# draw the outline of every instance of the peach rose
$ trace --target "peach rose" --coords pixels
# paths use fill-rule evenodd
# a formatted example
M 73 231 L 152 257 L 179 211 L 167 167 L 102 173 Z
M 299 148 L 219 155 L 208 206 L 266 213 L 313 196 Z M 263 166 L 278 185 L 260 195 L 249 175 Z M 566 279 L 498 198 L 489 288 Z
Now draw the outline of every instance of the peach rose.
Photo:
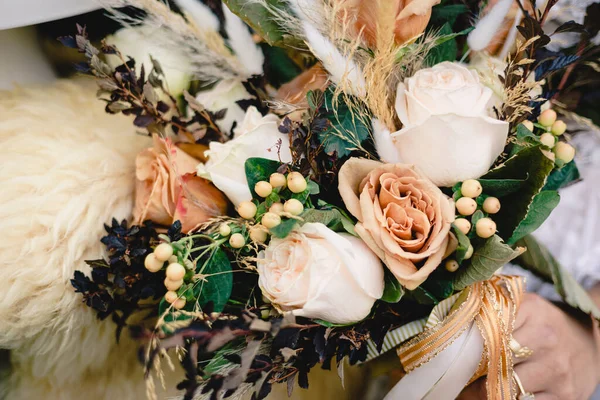
M 227 207 L 227 203 L 223 194 L 208 181 L 196 176 L 196 168 L 198 161 L 173 145 L 169 139 L 163 139 L 154 134 L 153 139 L 154 147 L 146 149 L 139 153 L 136 159 L 136 188 L 135 205 L 133 214 L 135 223 L 141 223 L 146 219 L 162 225 L 169 225 L 178 220 L 182 223 L 182 231 L 186 233 L 192 230 L 201 223 L 212 217 L 225 214 Z
M 425 29 L 430 19 L 433 5 L 439 4 L 440 0 L 388 0 L 394 2 L 394 7 L 396 11 L 395 36 L 395 43 L 402 44 L 414 38 L 422 33 Z M 376 48 L 376 43 L 378 20 L 378 6 L 377 1 L 371 0 L 344 0 L 347 7 L 343 8 L 348 11 L 349 17 L 355 19 L 354 25 L 356 32 L 362 32 L 363 38 L 370 48 Z
M 375 161 L 351 157 L 342 167 L 339 176 L 339 191 L 348 211 L 358 219 L 355 229 L 360 236 L 388 267 L 402 285 L 411 291 L 419 286 L 440 264 L 443 259 L 453 250 L 450 238 L 450 228 L 455 216 L 453 201 L 442 193 L 432 182 L 418 174 L 413 166 L 404 164 L 385 164 Z

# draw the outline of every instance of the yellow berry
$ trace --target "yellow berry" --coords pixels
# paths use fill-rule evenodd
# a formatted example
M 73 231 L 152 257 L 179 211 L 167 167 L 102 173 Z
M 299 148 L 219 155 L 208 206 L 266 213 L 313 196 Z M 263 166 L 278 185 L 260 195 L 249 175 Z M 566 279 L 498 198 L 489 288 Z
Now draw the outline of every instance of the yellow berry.
M 526 128 L 532 132 L 534 131 L 534 126 L 532 121 L 526 120 L 521 123 L 526 127 Z
M 253 203 L 249 201 L 243 201 L 245 202 L 241 202 L 238 206 L 237 211 L 240 216 L 245 219 L 253 219 L 256 214 L 257 210 L 257 206 Z
M 230 226 L 226 223 L 222 223 L 219 227 L 219 234 L 224 237 L 229 236 L 231 232 L 231 230 Z
M 266 212 L 263 216 L 261 220 L 261 224 L 267 228 L 269 229 L 273 228 L 277 226 L 281 223 L 281 218 L 280 216 L 276 214 L 271 212 Z
M 173 249 L 171 245 L 167 243 L 161 243 L 154 249 L 154 253 L 157 259 L 160 261 L 164 262 L 168 260 L 173 254 Z
M 273 188 L 278 188 L 287 186 L 286 185 L 286 178 L 283 174 L 279 173 L 272 173 L 269 179 L 269 182 Z
M 185 307 L 186 303 L 186 299 L 184 298 L 178 298 L 173 304 L 174 308 L 179 309 L 177 310 L 182 309 Z
M 287 185 L 291 192 L 296 193 L 300 193 L 307 189 L 307 183 L 303 175 L 298 172 L 291 172 L 287 178 Z
M 178 298 L 178 294 L 174 291 L 167 291 L 167 292 L 164 297 L 167 302 L 171 304 L 175 302 Z
M 145 268 L 149 271 L 153 273 L 157 272 L 163 268 L 164 262 L 157 259 L 155 253 L 151 253 L 146 256 L 146 257 L 144 261 Z
M 284 211 L 295 216 L 299 215 L 304 211 L 304 207 L 302 203 L 299 200 L 295 199 L 290 199 L 285 202 L 284 207 Z
M 461 190 L 462 196 L 470 198 L 475 198 L 479 196 L 482 192 L 482 186 L 477 180 L 471 179 L 468 180 L 464 181 L 461 186 Z
M 500 211 L 501 205 L 499 199 L 495 197 L 489 197 L 484 200 L 482 207 L 484 211 L 489 214 L 495 214 Z
M 462 197 L 456 201 L 456 208 L 459 213 L 460 214 L 466 216 L 472 215 L 476 210 L 477 208 L 477 203 L 472 198 L 466 197 Z
M 168 266 L 166 270 L 166 277 L 172 281 L 178 281 L 183 279 L 185 275 L 186 271 L 186 270 L 181 264 L 177 263 L 173 263 L 169 265 Z
M 246 243 L 245 239 L 243 235 L 239 233 L 235 233 L 229 238 L 229 243 L 233 248 L 238 249 L 244 247 Z
M 550 133 L 545 133 L 540 136 L 540 142 L 544 145 L 552 149 L 554 147 L 555 143 L 555 136 Z
M 489 218 L 482 218 L 478 220 L 475 227 L 477 236 L 486 239 L 494 235 L 496 231 L 496 223 Z
M 565 163 L 565 164 L 570 162 L 574 159 L 575 155 L 575 148 L 569 144 L 564 142 L 558 142 L 555 146 L 553 150 L 557 158 Z
M 567 129 L 567 126 L 565 122 L 561 120 L 558 120 L 552 124 L 551 131 L 553 135 L 559 136 L 563 134 L 564 134 Z
M 467 234 L 468 234 L 471 228 L 471 222 L 464 218 L 457 218 L 454 222 L 455 226 L 463 233 L 466 235 Z
M 271 193 L 272 193 L 273 189 L 272 185 L 268 182 L 264 181 L 260 181 L 255 184 L 255 185 L 254 189 L 257 195 L 264 198 L 268 197 Z
M 469 245 L 469 249 L 468 247 L 466 254 L 465 252 L 464 259 L 466 260 L 471 258 L 473 254 L 474 250 L 472 245 Z
M 249 233 L 250 239 L 254 242 L 260 243 L 264 243 L 267 240 L 268 234 L 267 230 L 262 226 L 260 225 L 256 225 L 251 228 Z
M 168 291 L 175 291 L 179 289 L 183 284 L 183 279 L 175 281 L 171 280 L 168 278 L 167 277 L 164 281 L 164 284 Z
M 538 119 L 538 122 L 542 125 L 546 127 L 548 127 L 552 126 L 557 119 L 557 114 L 554 110 L 550 109 L 548 109 L 541 113 Z
M 455 272 L 459 267 L 459 263 L 455 260 L 451 259 L 446 261 L 445 266 L 446 270 L 450 272 Z
M 269 212 L 276 213 L 274 214 L 279 214 L 283 212 L 284 210 L 284 206 L 282 203 L 278 202 L 273 204 L 272 205 L 269 209 Z

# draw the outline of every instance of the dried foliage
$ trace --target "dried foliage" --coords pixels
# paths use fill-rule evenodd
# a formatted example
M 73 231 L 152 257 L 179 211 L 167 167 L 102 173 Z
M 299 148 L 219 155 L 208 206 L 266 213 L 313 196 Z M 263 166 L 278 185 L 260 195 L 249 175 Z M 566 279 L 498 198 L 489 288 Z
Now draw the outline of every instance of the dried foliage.
M 225 139 L 216 124 L 216 120 L 223 118 L 225 110 L 215 113 L 209 112 L 191 96 L 187 95 L 186 99 L 193 114 L 189 117 L 184 116 L 178 108 L 176 99 L 171 96 L 164 84 L 164 74 L 160 65 L 156 60 L 152 59 L 153 68 L 147 75 L 143 65 L 137 73 L 134 60 L 130 58 L 126 60 L 116 47 L 108 45 L 103 42 L 100 49 L 95 48 L 89 40 L 85 27 L 77 26 L 77 35 L 58 38 L 64 45 L 76 49 L 85 56 L 87 60 L 76 65 L 77 71 L 97 77 L 99 89 L 98 95 L 107 103 L 106 111 L 113 114 L 120 113 L 135 116 L 134 123 L 137 127 L 144 128 L 149 134 L 157 133 L 164 137 L 169 130 L 182 135 L 193 143 L 207 143 L 211 141 L 221 141 Z M 101 55 L 115 55 L 121 59 L 122 64 L 113 69 L 105 62 L 100 59 Z

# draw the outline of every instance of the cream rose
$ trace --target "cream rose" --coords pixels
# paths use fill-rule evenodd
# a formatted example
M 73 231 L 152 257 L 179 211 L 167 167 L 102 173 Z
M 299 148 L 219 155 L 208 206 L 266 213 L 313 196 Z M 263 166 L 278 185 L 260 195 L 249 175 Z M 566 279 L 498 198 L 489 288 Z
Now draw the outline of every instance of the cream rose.
M 398 85 L 395 109 L 404 129 L 389 135 L 389 131 L 381 130 L 374 135 L 376 147 L 380 153 L 386 154 L 385 161 L 394 163 L 401 162 L 416 165 L 422 173 L 438 186 L 450 186 L 465 179 L 477 178 L 486 173 L 495 160 L 503 151 L 508 134 L 509 124 L 491 117 L 487 105 L 492 95 L 492 90 L 480 83 L 477 73 L 457 63 L 443 62 L 431 68 L 421 70 Z
M 210 111 L 215 112 L 225 109 L 226 111 L 224 118 L 216 121 L 217 124 L 222 131 L 229 133 L 234 126 L 234 123 L 241 124 L 245 116 L 245 111 L 236 103 L 241 100 L 249 100 L 255 98 L 248 93 L 242 83 L 236 80 L 225 80 L 217 82 L 211 89 L 199 92 L 195 99 Z
M 248 187 L 245 171 L 245 162 L 248 158 L 257 157 L 280 161 L 286 163 L 292 161 L 288 137 L 278 131 L 279 118 L 271 114 L 263 117 L 255 107 L 248 107 L 243 123 L 234 129 L 235 137 L 226 143 L 211 142 L 206 153 L 208 160 L 205 165 L 199 164 L 198 169 L 199 175 L 211 180 L 217 188 L 224 192 L 236 207 L 241 202 L 251 200 L 252 195 Z
M 123 55 L 132 57 L 136 62 L 136 69 L 139 73 L 142 63 L 147 74 L 151 71 L 152 67 L 151 56 L 159 62 L 164 72 L 166 82 L 170 94 L 176 97 L 181 95 L 184 90 L 188 89 L 192 76 L 185 71 L 190 69 L 188 60 L 181 52 L 160 45 L 157 36 L 161 34 L 160 29 L 155 29 L 145 26 L 140 26 L 136 27 L 128 27 L 120 29 L 113 34 L 106 37 L 106 43 L 116 46 Z M 121 59 L 114 55 L 109 55 L 106 60 L 111 67 L 116 67 L 122 63 Z
M 375 301 L 382 296 L 384 287 L 384 275 L 382 266 L 376 255 L 359 239 L 349 234 L 337 233 L 319 223 L 307 223 L 283 239 L 273 238 L 266 249 L 260 252 L 257 264 L 259 275 L 259 284 L 264 296 L 281 310 L 291 312 L 295 315 L 310 318 L 321 319 L 332 323 L 343 324 L 357 322 L 368 316 Z
M 403 164 L 383 164 L 376 161 L 356 158 L 351 158 L 340 168 L 339 181 L 339 191 L 348 211 L 358 219 L 355 229 L 359 235 L 387 266 L 402 285 L 411 291 L 419 286 L 440 264 L 442 260 L 453 250 L 450 239 L 450 229 L 455 215 L 453 202 L 426 178 L 421 177 L 412 166 Z
M 223 215 L 227 208 L 227 202 L 222 193 L 217 190 L 210 182 L 196 175 L 195 170 L 198 161 L 185 153 L 172 144 L 170 140 L 165 140 L 153 135 L 154 147 L 146 149 L 139 153 L 136 159 L 136 182 L 135 205 L 133 213 L 135 222 L 139 224 L 146 220 L 150 220 L 155 223 L 167 226 L 178 220 L 182 223 L 182 230 L 185 234 L 211 217 Z

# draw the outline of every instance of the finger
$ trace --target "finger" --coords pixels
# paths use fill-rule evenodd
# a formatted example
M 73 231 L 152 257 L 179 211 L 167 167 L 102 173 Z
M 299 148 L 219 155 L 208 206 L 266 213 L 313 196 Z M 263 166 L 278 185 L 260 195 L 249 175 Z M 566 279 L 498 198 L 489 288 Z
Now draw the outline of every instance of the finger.
M 539 300 L 539 296 L 535 294 L 527 293 L 523 294 L 523 299 L 519 308 L 516 316 L 514 328 L 517 330 L 523 326 L 524 326 L 528 319 L 533 316 L 532 312 L 535 312 L 535 305 Z
M 487 399 L 486 383 L 486 379 L 487 378 L 483 377 L 474 382 L 465 388 L 457 398 L 457 400 L 482 400 Z
M 526 347 L 532 351 L 531 355 L 527 357 L 516 357 L 513 352 L 513 363 L 516 365 L 528 361 L 536 361 L 543 352 L 544 347 L 543 338 L 539 338 L 539 331 L 538 333 L 532 323 L 523 326 L 519 329 L 513 332 L 513 339 L 522 347 Z
M 560 400 L 559 397 L 550 393 L 540 392 L 538 393 L 534 393 L 534 399 L 537 400 Z
M 547 362 L 542 362 L 540 361 L 536 362 L 531 361 L 515 366 L 514 371 L 520 380 L 525 391 L 530 393 L 543 392 L 550 392 L 550 390 L 556 383 L 553 378 L 555 376 L 552 372 Z

